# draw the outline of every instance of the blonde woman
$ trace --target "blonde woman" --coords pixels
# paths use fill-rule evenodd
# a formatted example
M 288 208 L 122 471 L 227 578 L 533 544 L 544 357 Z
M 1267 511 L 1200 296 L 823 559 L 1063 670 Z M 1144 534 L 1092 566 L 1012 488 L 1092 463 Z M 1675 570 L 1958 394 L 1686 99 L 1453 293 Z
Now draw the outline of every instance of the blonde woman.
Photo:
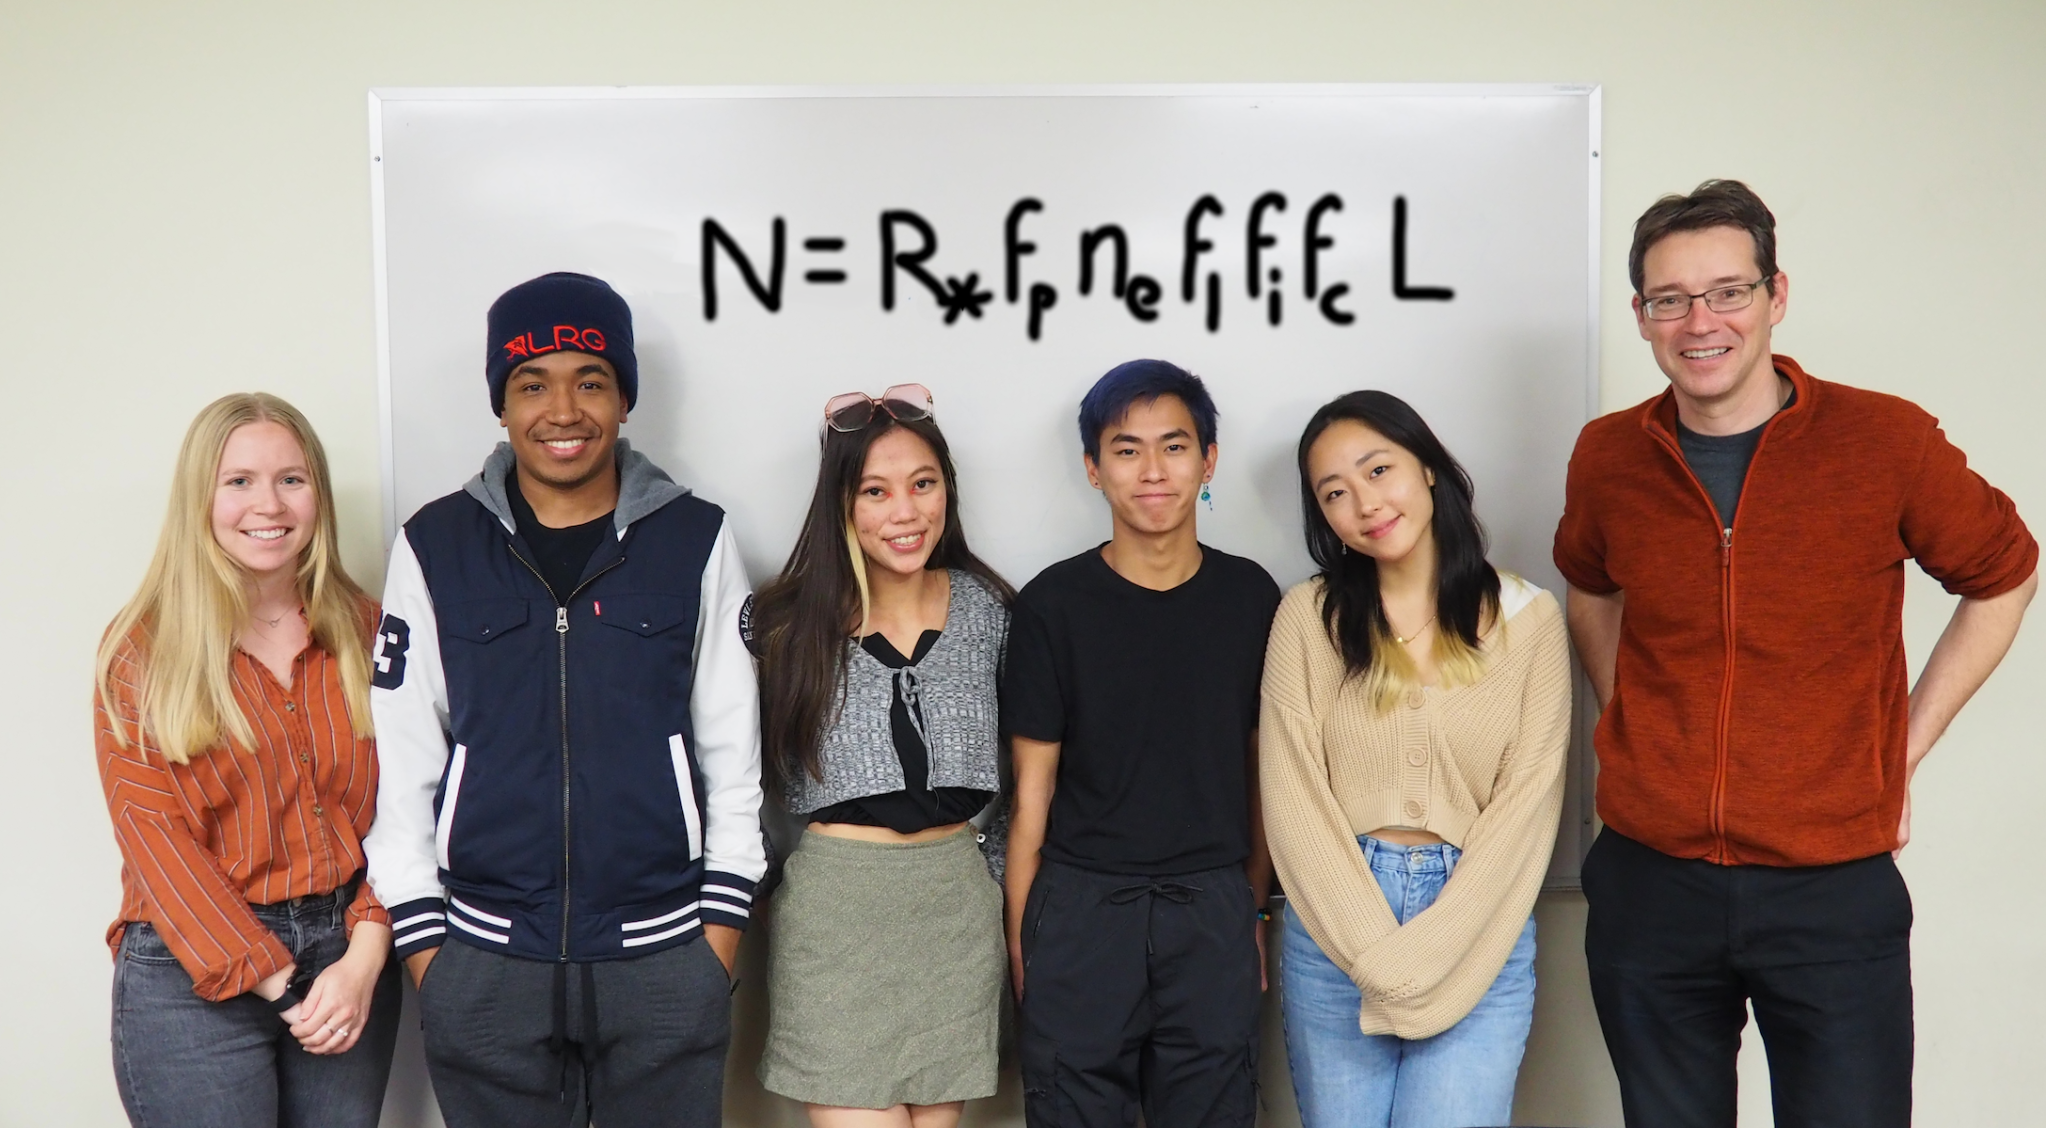
M 378 1120 L 395 1038 L 398 1004 L 388 916 L 360 878 L 378 781 L 368 701 L 375 607 L 340 565 L 330 476 L 322 447 L 303 416 L 280 398 L 258 393 L 223 396 L 193 420 L 178 457 L 166 519 L 142 586 L 110 626 L 97 657 L 95 713 L 99 767 L 122 860 L 122 910 L 107 935 L 115 954 L 112 1037 L 118 1089 L 134 1125 L 373 1126 Z
M 1532 1014 L 1535 938 L 1531 913 L 1558 827 L 1570 714 L 1569 662 L 1563 618 L 1554 597 L 1487 563 L 1469 477 L 1410 405 L 1382 391 L 1345 394 L 1317 411 L 1298 449 L 1308 547 L 1321 572 L 1287 594 L 1273 625 L 1264 674 L 1260 742 L 1265 821 L 1272 857 L 1287 894 L 1280 987 L 1289 1063 L 1306 1128 L 1459 1128 L 1506 1123 Z

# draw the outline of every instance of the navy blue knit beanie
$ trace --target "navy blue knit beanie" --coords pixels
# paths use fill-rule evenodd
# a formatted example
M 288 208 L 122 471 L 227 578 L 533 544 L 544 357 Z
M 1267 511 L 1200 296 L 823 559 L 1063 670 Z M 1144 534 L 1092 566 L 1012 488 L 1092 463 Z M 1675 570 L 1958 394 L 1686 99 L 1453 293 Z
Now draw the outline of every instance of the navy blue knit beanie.
M 636 402 L 638 381 L 630 307 L 607 283 L 589 275 L 558 271 L 524 282 L 501 295 L 489 308 L 486 374 L 493 412 L 501 417 L 509 372 L 522 360 L 556 351 L 578 351 L 604 358 L 614 367 L 628 411 Z

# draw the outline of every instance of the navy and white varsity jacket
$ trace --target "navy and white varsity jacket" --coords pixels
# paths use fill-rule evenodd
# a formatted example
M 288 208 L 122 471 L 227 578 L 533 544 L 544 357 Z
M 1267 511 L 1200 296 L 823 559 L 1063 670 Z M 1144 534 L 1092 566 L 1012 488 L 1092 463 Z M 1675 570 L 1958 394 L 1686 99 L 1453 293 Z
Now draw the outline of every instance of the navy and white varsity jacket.
M 706 922 L 745 928 L 756 883 L 764 874 L 757 690 L 753 665 L 736 625 L 749 588 L 724 512 L 693 496 L 621 439 L 615 538 L 600 543 L 574 592 L 558 605 L 516 529 L 504 486 L 515 460 L 501 443 L 464 490 L 422 506 L 393 545 L 374 657 L 372 700 L 381 776 L 376 821 L 365 841 L 370 885 L 391 913 L 396 951 L 401 958 L 454 939 L 531 959 L 582 962 L 633 957 L 688 943 Z

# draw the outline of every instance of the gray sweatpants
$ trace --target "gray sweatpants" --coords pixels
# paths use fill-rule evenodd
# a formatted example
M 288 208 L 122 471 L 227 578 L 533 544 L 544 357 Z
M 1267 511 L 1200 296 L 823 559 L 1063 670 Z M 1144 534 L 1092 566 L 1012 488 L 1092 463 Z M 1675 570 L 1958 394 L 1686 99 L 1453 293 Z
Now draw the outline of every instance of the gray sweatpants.
M 560 1128 L 594 1122 L 608 1128 L 715 1126 L 721 1122 L 724 1063 L 730 1027 L 730 979 L 708 943 L 699 938 L 683 946 L 632 959 L 563 966 L 490 952 L 456 941 L 444 945 L 431 963 L 419 993 L 427 1064 L 447 1128 Z

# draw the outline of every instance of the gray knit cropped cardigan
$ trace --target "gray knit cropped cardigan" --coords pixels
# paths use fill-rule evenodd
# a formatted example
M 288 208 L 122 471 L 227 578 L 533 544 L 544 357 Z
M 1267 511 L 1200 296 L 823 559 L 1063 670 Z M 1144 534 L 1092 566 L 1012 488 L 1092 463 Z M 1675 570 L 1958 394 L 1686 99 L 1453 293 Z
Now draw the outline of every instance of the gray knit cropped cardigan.
M 855 641 L 847 640 L 845 696 L 819 742 L 821 781 L 802 771 L 787 783 L 785 803 L 798 816 L 833 804 L 903 790 L 907 784 L 894 742 L 890 711 L 898 684 L 928 748 L 931 787 L 962 787 L 997 793 L 995 816 L 983 832 L 982 845 L 997 876 L 1006 835 L 1006 804 L 1001 802 L 998 684 L 1009 619 L 1008 610 L 989 587 L 971 573 L 950 569 L 951 591 L 945 628 L 923 660 L 898 670 L 883 665 Z

